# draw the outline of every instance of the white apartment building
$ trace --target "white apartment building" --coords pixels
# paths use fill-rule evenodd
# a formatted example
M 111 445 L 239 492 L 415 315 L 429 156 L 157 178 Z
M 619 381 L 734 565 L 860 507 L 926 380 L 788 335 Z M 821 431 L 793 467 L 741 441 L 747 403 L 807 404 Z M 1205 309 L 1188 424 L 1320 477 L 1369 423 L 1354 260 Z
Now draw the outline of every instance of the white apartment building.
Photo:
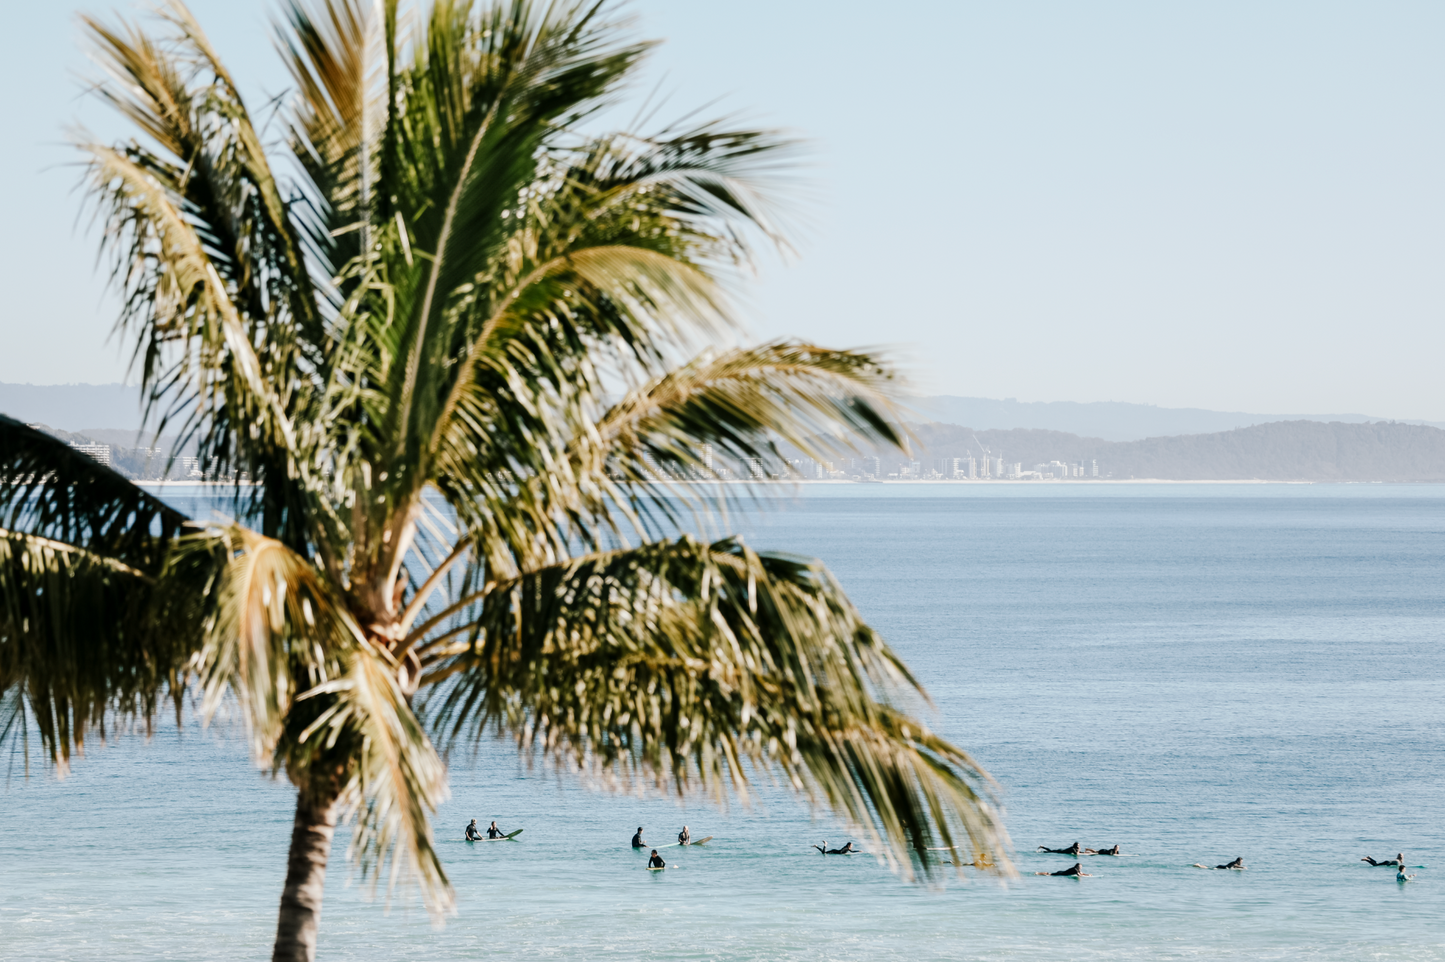
M 111 466 L 111 446 L 103 444 L 83 444 L 70 441 L 69 445 L 72 449 L 88 456 L 100 463 L 107 466 Z

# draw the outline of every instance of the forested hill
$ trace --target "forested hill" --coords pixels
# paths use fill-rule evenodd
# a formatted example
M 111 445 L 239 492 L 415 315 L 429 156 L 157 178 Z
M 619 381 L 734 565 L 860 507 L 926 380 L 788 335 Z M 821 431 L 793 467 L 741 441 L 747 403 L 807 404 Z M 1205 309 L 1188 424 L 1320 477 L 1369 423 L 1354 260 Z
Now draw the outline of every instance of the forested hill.
M 1268 423 L 1219 433 L 1150 438 L 1127 442 L 1112 442 L 1054 431 L 1021 429 L 976 431 L 958 425 L 933 423 L 909 425 L 925 449 L 918 452 L 920 458 L 981 456 L 980 444 L 1008 463 L 1020 462 L 1026 472 L 1038 463 L 1098 460 L 1100 477 L 1187 480 L 1236 480 L 1445 481 L 1445 431 L 1432 427 L 1392 422 L 1350 423 L 1299 420 Z

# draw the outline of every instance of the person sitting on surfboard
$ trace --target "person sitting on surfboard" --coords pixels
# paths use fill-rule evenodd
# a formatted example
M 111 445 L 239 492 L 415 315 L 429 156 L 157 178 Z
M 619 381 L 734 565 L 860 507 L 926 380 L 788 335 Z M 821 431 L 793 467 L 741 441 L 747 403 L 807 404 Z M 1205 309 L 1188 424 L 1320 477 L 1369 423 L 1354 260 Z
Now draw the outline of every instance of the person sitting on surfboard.
M 1093 877 L 1081 871 L 1081 863 L 1076 862 L 1073 866 L 1067 869 L 1050 873 L 1046 872 L 1036 872 L 1035 874 L 1041 876 L 1061 876 L 1084 877 Z
M 1042 846 L 1038 846 L 1038 851 L 1054 854 L 1079 855 L 1082 851 L 1080 844 L 1076 841 L 1070 847 L 1058 849 L 1053 849 Z
M 482 836 L 477 828 L 477 823 L 476 819 L 472 819 L 465 831 L 465 838 L 469 841 L 481 840 Z
M 507 837 L 497 826 L 494 819 L 487 830 L 487 839 L 498 839 Z
M 656 868 L 660 869 L 666 867 L 665 862 L 656 849 L 653 849 L 651 855 L 647 868 Z
M 1404 867 L 1403 854 L 1401 853 L 1394 859 L 1390 859 L 1377 861 L 1370 857 L 1364 857 L 1360 860 L 1368 863 L 1372 866 L 1381 867 Z
M 678 836 L 678 843 L 681 845 L 688 845 L 692 839 L 688 828 L 685 824 Z
M 631 840 L 631 844 L 634 849 L 644 848 L 647 847 L 645 842 L 642 837 L 643 828 L 639 826 L 636 833 Z

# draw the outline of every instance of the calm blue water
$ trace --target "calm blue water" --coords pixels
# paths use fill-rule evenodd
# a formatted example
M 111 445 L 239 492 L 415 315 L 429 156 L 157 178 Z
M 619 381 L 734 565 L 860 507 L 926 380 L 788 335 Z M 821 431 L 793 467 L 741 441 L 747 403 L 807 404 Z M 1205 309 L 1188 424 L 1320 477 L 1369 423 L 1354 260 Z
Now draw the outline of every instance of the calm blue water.
M 869 858 L 821 858 L 808 845 L 847 838 L 842 828 L 773 790 L 751 811 L 607 795 L 519 766 L 507 744 L 487 744 L 476 759 L 456 759 L 438 834 L 458 837 L 468 817 L 527 829 L 518 843 L 444 845 L 461 912 L 439 931 L 405 898 L 385 912 L 334 861 L 322 931 L 323 959 L 1197 959 L 1445 959 L 1445 486 L 812 486 L 784 509 L 747 524 L 751 543 L 821 556 L 927 685 L 939 707 L 933 723 L 970 749 L 1001 780 L 1023 871 L 1062 869 L 1073 859 L 1026 854 L 1037 845 L 1119 845 L 1139 858 L 1086 860 L 1094 879 L 1022 878 L 1008 885 L 953 881 L 940 891 L 902 884 Z M 0 959 L 258 959 L 269 952 L 290 824 L 292 793 L 254 772 L 236 738 L 190 727 L 93 751 L 67 780 L 15 777 L 0 803 Z M 716 842 L 669 858 L 681 870 L 649 874 L 626 842 L 639 823 L 656 844 L 686 823 Z M 1409 886 L 1357 860 L 1402 851 L 1422 870 Z M 1246 873 L 1195 870 L 1243 855 Z

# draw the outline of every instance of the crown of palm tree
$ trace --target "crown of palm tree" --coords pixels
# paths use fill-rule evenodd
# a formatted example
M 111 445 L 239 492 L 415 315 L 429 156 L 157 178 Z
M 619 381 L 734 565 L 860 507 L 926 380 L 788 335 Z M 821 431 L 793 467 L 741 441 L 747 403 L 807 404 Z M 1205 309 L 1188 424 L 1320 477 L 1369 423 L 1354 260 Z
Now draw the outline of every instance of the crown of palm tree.
M 427 819 L 446 789 L 436 748 L 499 725 L 526 751 L 685 791 L 746 795 L 750 769 L 767 768 L 861 826 L 900 868 L 932 870 L 935 843 L 997 853 L 1005 844 L 985 773 L 897 705 L 919 686 L 818 563 L 665 533 L 707 513 L 705 500 L 654 482 L 656 465 L 707 478 L 713 459 L 777 459 L 782 442 L 824 459 L 855 438 L 899 444 L 884 392 L 892 373 L 875 356 L 786 341 L 741 347 L 725 287 L 761 243 L 782 242 L 769 186 L 786 168 L 786 139 L 717 123 L 643 133 L 589 134 L 644 55 L 602 3 L 440 0 L 411 20 L 392 1 L 328 0 L 289 6 L 278 44 L 296 84 L 281 143 L 266 142 L 201 28 L 178 0 L 162 8 L 160 32 L 85 20 L 108 81 L 98 91 L 136 126 L 136 139 L 116 145 L 80 142 L 123 305 L 121 321 L 156 429 L 174 425 L 219 476 L 234 477 L 240 523 L 198 524 L 45 435 L 0 418 L 0 672 L 7 737 L 34 729 L 59 766 L 116 712 L 145 719 L 198 683 L 206 713 L 235 698 L 259 758 L 298 786 L 298 831 L 354 815 L 353 852 L 372 877 L 415 878 L 438 910 L 450 899 Z

